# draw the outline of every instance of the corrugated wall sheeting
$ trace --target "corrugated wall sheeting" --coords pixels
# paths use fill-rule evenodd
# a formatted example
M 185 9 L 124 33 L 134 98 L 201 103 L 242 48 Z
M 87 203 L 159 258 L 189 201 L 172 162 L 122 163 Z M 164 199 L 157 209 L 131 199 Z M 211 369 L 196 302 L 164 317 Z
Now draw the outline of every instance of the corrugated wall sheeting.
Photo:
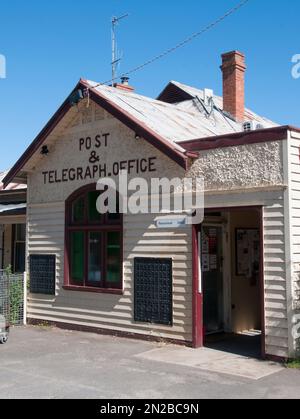
M 154 215 L 130 216 L 124 216 L 124 295 L 115 295 L 66 291 L 62 289 L 64 274 L 64 228 L 65 214 L 64 203 L 55 203 L 47 205 L 29 205 L 28 214 L 30 240 L 28 244 L 28 254 L 55 254 L 57 258 L 57 267 L 56 271 L 57 285 L 56 298 L 37 295 L 30 295 L 28 305 L 28 317 L 37 320 L 59 322 L 92 327 L 180 340 L 185 341 L 192 341 L 192 262 L 191 229 L 173 231 L 156 229 L 153 223 Z M 164 257 L 173 259 L 174 327 L 135 323 L 133 319 L 133 263 L 135 257 Z

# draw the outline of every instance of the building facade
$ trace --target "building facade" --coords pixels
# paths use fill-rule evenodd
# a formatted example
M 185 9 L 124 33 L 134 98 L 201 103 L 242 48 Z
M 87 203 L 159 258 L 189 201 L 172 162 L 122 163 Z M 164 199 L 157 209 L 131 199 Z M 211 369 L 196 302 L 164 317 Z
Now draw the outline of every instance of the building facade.
M 172 81 L 156 100 L 135 94 L 125 80 L 123 84 L 109 87 L 82 80 L 44 129 L 4 179 L 4 184 L 19 182 L 27 184 L 27 269 L 30 280 L 28 319 L 33 322 L 47 321 L 66 327 L 156 339 L 166 339 L 199 347 L 205 344 L 207 336 L 217 333 L 243 333 L 248 330 L 261 332 L 261 355 L 292 359 L 298 352 L 297 320 L 300 313 L 300 228 L 298 223 L 300 218 L 300 130 L 286 126 L 282 127 L 244 108 L 244 56 L 234 51 L 223 56 L 223 80 L 224 98 L 217 97 L 209 90 L 201 91 Z M 200 224 L 168 227 L 157 223 L 159 214 L 109 214 L 102 216 L 95 210 L 99 194 L 95 186 L 99 178 L 109 178 L 118 182 L 120 171 L 126 171 L 129 183 L 138 177 L 150 185 L 153 178 L 203 178 L 205 187 L 204 221 Z
M 16 183 L 10 184 L 4 191 L 2 181 L 8 172 L 0 173 L 0 270 L 10 269 L 14 273 L 25 273 L 26 235 L 26 185 Z

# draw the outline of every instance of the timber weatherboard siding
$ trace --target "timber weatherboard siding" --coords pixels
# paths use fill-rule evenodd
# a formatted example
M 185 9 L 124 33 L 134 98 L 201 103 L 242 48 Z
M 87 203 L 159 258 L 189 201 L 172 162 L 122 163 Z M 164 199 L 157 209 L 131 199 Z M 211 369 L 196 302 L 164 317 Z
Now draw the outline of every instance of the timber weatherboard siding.
M 275 200 L 264 207 L 263 212 L 264 256 L 264 277 L 265 311 L 266 354 L 285 358 L 288 357 L 288 332 L 287 302 L 285 252 L 285 236 L 284 213 L 284 201 L 283 196 L 279 195 L 277 200 Z
M 155 215 L 124 215 L 123 248 L 123 294 L 106 294 L 64 290 L 65 226 L 65 200 L 75 191 L 88 182 L 74 182 L 57 185 L 43 185 L 42 171 L 80 166 L 90 158 L 90 152 L 78 153 L 78 143 L 79 138 L 107 132 L 111 133 L 110 149 L 101 151 L 102 161 L 111 167 L 113 162 L 134 158 L 157 157 L 157 172 L 151 175 L 158 177 L 182 177 L 185 171 L 152 146 L 141 140 L 137 142 L 134 133 L 92 103 L 89 109 L 85 109 L 74 119 L 68 117 L 68 127 L 58 133 L 57 138 L 50 141 L 51 152 L 43 162 L 33 160 L 36 169 L 28 176 L 29 185 L 28 202 L 28 230 L 27 261 L 32 254 L 56 254 L 56 296 L 30 295 L 28 299 L 28 319 L 95 328 L 103 330 L 130 333 L 192 343 L 192 228 L 174 231 L 155 228 Z M 135 257 L 148 257 L 173 258 L 173 326 L 168 326 L 147 324 L 134 322 L 133 267 Z M 151 172 L 145 176 L 149 182 Z
M 52 322 L 99 329 L 188 342 L 193 341 L 193 261 L 192 228 L 169 230 L 155 228 L 155 215 L 124 215 L 123 250 L 123 273 L 124 293 L 119 295 L 72 291 L 64 289 L 65 257 L 65 202 L 72 193 L 88 182 L 82 181 L 57 184 L 44 184 L 42 172 L 80 166 L 90 158 L 90 151 L 78 152 L 78 140 L 82 137 L 93 136 L 99 133 L 111 132 L 111 150 L 102 149 L 101 158 L 110 168 L 113 162 L 126 159 L 157 158 L 157 173 L 146 175 L 146 180 L 150 180 L 152 175 L 156 177 L 183 177 L 185 171 L 148 143 L 141 140 L 137 142 L 134 133 L 95 105 L 68 119 L 69 125 L 60 131 L 48 141 L 50 153 L 42 162 L 40 156 L 35 156 L 29 164 L 28 223 L 27 256 L 38 254 L 56 254 L 56 296 L 28 295 L 28 320 Z M 300 136 L 296 135 L 291 142 L 294 146 L 292 155 L 287 152 L 288 140 L 229 147 L 222 150 L 205 150 L 192 166 L 188 176 L 204 176 L 206 190 L 205 205 L 207 209 L 221 209 L 241 207 L 261 207 L 263 216 L 264 308 L 264 318 L 266 337 L 266 354 L 286 358 L 291 354 L 290 286 L 292 279 L 289 270 L 289 234 L 293 235 L 293 260 L 300 263 L 300 225 L 297 211 L 300 200 L 300 194 L 298 176 L 300 171 L 297 160 L 297 146 Z M 173 259 L 173 326 L 168 326 L 139 323 L 134 321 L 134 261 L 135 257 L 168 258 Z M 290 191 L 285 182 L 285 174 L 287 170 L 287 154 L 294 163 Z M 294 303 L 298 302 L 300 281 L 294 277 Z M 289 196 L 294 200 L 293 208 L 289 212 Z M 291 222 L 288 214 L 292 214 Z
M 124 261 L 123 265 L 124 295 L 117 295 L 77 292 L 64 290 L 64 234 L 65 206 L 63 202 L 45 206 L 33 205 L 28 207 L 29 221 L 29 235 L 28 254 L 56 254 L 56 296 L 29 295 L 28 304 L 28 318 L 37 320 L 77 325 L 122 332 L 148 335 L 159 338 L 164 338 L 192 342 L 192 248 L 191 243 L 192 232 L 191 228 L 175 231 L 156 229 L 154 225 L 154 215 L 144 216 L 124 216 Z M 133 308 L 133 265 L 135 257 L 154 257 L 171 258 L 173 262 L 173 326 L 165 326 L 146 324 L 134 322 Z
M 291 307 L 292 315 L 299 316 L 300 314 L 300 133 L 296 131 L 291 131 L 289 141 L 289 177 L 290 181 L 289 185 L 290 193 L 290 226 L 291 230 L 290 234 L 291 246 L 291 277 L 292 281 L 291 288 L 292 302 Z M 296 342 L 293 342 L 293 349 L 299 356 L 300 352 L 300 341 Z M 292 318 L 290 322 L 294 323 Z

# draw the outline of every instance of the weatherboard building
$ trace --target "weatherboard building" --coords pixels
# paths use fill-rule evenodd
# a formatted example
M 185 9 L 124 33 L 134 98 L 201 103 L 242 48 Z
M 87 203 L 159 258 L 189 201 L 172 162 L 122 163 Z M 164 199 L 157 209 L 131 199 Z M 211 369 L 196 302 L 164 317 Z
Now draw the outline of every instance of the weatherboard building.
M 2 172 L 0 175 L 0 271 L 8 268 L 14 273 L 24 273 L 25 269 L 25 261 L 26 229 L 26 184 L 14 183 L 9 184 L 4 190 L 2 181 L 8 172 Z
M 222 55 L 223 98 L 215 96 L 208 88 L 203 91 L 171 81 L 156 100 L 137 95 L 125 80 L 111 88 L 83 79 L 2 181 L 6 186 L 13 182 L 27 185 L 27 234 L 26 257 L 30 288 L 28 303 L 28 320 L 33 323 L 48 322 L 64 327 L 137 337 L 169 340 L 201 348 L 215 334 L 245 334 L 259 336 L 261 356 L 288 358 L 296 356 L 298 349 L 297 321 L 300 311 L 300 130 L 287 126 L 280 126 L 246 109 L 244 105 L 244 90 L 245 58 L 239 51 Z M 139 176 L 150 182 L 152 178 L 203 177 L 205 182 L 205 217 L 202 224 L 168 227 L 158 225 L 155 214 L 108 214 L 101 216 L 96 209 L 98 179 L 106 177 L 117 180 L 120 171 L 126 171 L 129 179 Z

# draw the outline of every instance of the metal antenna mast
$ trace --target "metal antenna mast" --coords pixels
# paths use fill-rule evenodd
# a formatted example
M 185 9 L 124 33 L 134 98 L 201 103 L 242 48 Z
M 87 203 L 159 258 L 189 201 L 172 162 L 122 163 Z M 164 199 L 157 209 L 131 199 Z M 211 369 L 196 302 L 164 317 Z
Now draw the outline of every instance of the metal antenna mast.
M 116 26 L 118 25 L 119 21 L 129 16 L 129 14 L 126 14 L 119 17 L 115 17 L 115 15 L 112 19 L 112 82 L 114 83 L 115 80 L 117 75 L 117 65 L 120 61 L 122 59 L 118 57 L 117 47 L 116 38 Z

